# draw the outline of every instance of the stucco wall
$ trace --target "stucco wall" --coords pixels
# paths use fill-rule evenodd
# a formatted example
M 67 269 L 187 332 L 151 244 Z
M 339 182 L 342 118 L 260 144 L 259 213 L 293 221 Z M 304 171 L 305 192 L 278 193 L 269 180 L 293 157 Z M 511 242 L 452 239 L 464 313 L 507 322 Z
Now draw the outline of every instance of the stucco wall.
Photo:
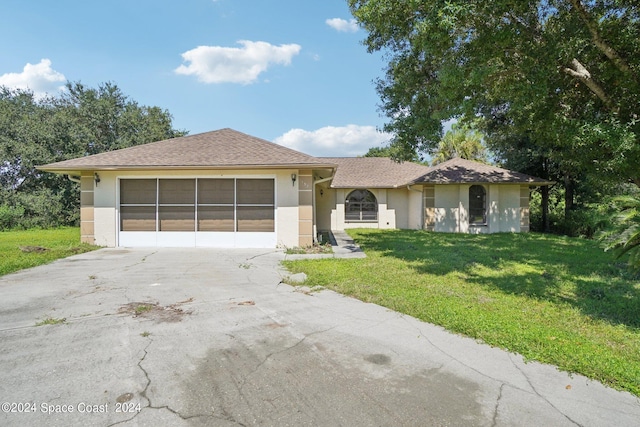
M 378 189 L 367 189 L 375 195 L 378 205 L 378 220 L 370 222 L 347 222 L 345 219 L 345 202 L 346 198 L 353 189 L 335 189 L 335 205 L 331 207 L 330 224 L 332 230 L 343 230 L 351 228 L 368 228 L 391 229 L 397 228 L 398 215 L 407 217 L 407 201 L 402 201 L 399 195 L 389 195 L 396 190 Z M 407 223 L 406 218 L 403 223 Z M 321 221 L 319 220 L 319 226 Z
M 503 184 L 483 185 L 486 191 L 487 221 L 484 225 L 469 224 L 469 191 L 470 185 L 435 185 L 434 192 L 435 231 L 444 232 L 455 232 L 479 234 L 484 233 L 507 232 L 521 232 L 521 198 L 520 185 Z
M 332 216 L 334 213 L 336 206 L 336 191 L 337 190 L 321 186 L 317 186 L 316 191 L 316 212 L 317 230 L 330 230 L 336 228 L 332 228 Z M 320 195 L 320 191 L 322 191 L 322 195 Z
M 440 232 L 459 232 L 459 228 L 458 224 L 459 220 L 460 202 L 460 185 L 435 185 L 435 231 Z
M 189 178 L 234 178 L 253 177 L 276 178 L 276 223 L 275 227 L 278 245 L 290 247 L 297 246 L 299 233 L 298 182 L 292 186 L 291 176 L 292 172 L 298 174 L 298 170 L 265 170 L 245 171 L 239 170 L 217 171 L 177 171 L 146 172 L 142 171 L 99 171 L 100 182 L 94 189 L 94 222 L 95 244 L 102 246 L 113 247 L 117 245 L 118 223 L 117 207 L 118 191 L 118 178 L 168 178 L 172 177 Z
M 499 229 L 500 232 L 520 232 L 520 185 L 504 185 L 500 186 L 499 201 L 499 214 L 500 212 Z
M 409 228 L 409 197 L 408 190 L 404 189 L 389 189 L 387 192 L 388 199 L 387 208 L 389 214 L 395 217 L 396 228 L 403 229 Z

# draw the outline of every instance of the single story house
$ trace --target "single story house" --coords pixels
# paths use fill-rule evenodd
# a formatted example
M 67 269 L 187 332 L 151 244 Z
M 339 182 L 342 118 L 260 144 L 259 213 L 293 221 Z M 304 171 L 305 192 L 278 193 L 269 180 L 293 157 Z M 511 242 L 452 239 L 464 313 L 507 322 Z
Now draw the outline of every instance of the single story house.
M 433 167 L 406 162 L 398 163 L 386 158 L 318 158 L 228 128 L 215 131 L 166 140 L 40 166 L 39 170 L 67 175 L 80 183 L 82 241 L 108 247 L 164 246 L 183 247 L 289 247 L 311 245 L 319 231 L 365 227 L 387 229 L 424 229 L 433 231 L 470 233 L 525 232 L 529 230 L 529 196 L 531 187 L 550 184 L 543 180 L 516 172 L 461 159 L 454 159 Z

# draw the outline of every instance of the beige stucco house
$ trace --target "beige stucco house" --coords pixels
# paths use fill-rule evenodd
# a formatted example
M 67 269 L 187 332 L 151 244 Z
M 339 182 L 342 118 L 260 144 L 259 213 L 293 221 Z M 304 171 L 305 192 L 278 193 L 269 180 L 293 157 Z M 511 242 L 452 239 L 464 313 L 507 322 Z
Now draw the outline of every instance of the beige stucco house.
M 41 166 L 40 170 L 62 174 L 80 182 L 82 241 L 103 246 L 246 247 L 304 246 L 311 244 L 319 231 L 348 229 L 353 227 L 419 229 L 437 231 L 470 233 L 525 232 L 529 230 L 529 193 L 531 187 L 550 184 L 543 180 L 515 172 L 461 159 L 454 159 L 432 168 L 408 162 L 398 163 L 386 158 L 318 158 L 230 129 L 215 131 L 157 142 Z

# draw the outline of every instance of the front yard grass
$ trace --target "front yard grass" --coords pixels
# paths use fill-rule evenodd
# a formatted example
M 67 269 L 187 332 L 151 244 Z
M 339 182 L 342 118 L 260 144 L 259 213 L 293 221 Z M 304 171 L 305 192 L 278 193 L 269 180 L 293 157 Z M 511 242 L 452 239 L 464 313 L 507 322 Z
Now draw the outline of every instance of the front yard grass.
M 479 235 L 451 234 L 396 230 L 387 231 L 361 229 L 348 232 L 368 255 L 366 259 L 339 259 L 286 261 L 285 266 L 293 273 L 307 273 L 306 287 L 320 286 L 395 310 L 522 355 L 527 359 L 555 365 L 563 370 L 577 373 L 640 396 L 640 278 L 627 271 L 624 260 L 617 260 L 600 248 L 595 241 L 534 233 Z
M 0 232 L 0 276 L 5 275 L 23 269 L 49 263 L 57 259 L 97 249 L 98 247 L 80 243 L 80 229 L 76 227 L 64 227 L 55 229 L 8 231 Z

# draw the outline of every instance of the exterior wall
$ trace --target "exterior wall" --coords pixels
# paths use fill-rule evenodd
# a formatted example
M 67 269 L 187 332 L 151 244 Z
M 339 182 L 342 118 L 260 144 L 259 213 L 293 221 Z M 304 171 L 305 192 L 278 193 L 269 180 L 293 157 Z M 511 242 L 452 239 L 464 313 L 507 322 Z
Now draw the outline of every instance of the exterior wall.
M 275 194 L 276 201 L 275 226 L 277 245 L 291 247 L 298 246 L 300 242 L 299 237 L 300 226 L 299 187 L 300 178 L 293 186 L 290 174 L 295 173 L 299 175 L 300 171 L 296 170 L 268 170 L 225 170 L 209 171 L 205 170 L 189 171 L 99 171 L 100 181 L 95 187 L 93 194 L 94 232 L 95 244 L 102 246 L 115 247 L 118 243 L 118 178 L 221 178 L 268 177 L 275 178 L 276 183 Z M 312 211 L 310 206 L 305 210 Z
M 320 187 L 323 191 L 323 195 L 316 194 L 317 230 L 343 230 L 351 228 L 406 229 L 421 229 L 423 225 L 423 202 L 422 187 L 420 186 L 413 190 L 401 189 L 369 189 L 376 197 L 378 204 L 378 220 L 371 222 L 346 222 L 345 217 L 345 199 L 353 189 L 335 189 Z
M 469 224 L 469 191 L 470 185 L 466 184 L 462 185 L 444 185 L 426 186 L 423 193 L 425 206 L 425 229 L 440 232 L 454 232 L 478 234 L 502 232 L 513 232 L 528 231 L 528 187 L 517 184 L 505 184 L 483 185 L 486 191 L 487 221 L 484 225 Z
M 390 193 L 394 190 L 382 189 L 369 189 L 376 197 L 378 204 L 378 222 L 377 226 L 372 224 L 371 228 L 390 229 L 396 229 L 396 212 L 394 209 L 390 209 L 389 202 Z M 357 223 L 350 225 L 350 228 L 357 228 L 359 227 Z
M 530 192 L 529 187 L 525 185 L 520 185 L 520 232 L 530 232 Z
M 94 190 L 95 241 L 95 244 L 100 246 L 113 247 L 117 246 L 117 211 L 116 207 L 117 203 L 116 195 L 117 181 L 115 173 L 111 172 L 98 172 L 100 179 Z
M 410 229 L 422 229 L 422 225 L 424 221 L 424 217 L 423 214 L 424 210 L 423 205 L 422 188 L 423 187 L 419 186 L 411 190 L 407 190 L 408 196 L 408 210 L 407 215 L 408 219 L 407 228 Z
M 470 185 L 460 185 L 458 190 L 459 192 L 458 215 L 458 232 L 463 233 L 469 233 L 472 229 L 473 226 L 469 224 L 469 191 Z
M 316 202 L 316 212 L 317 230 L 321 231 L 336 229 L 332 227 L 332 216 L 335 216 L 336 202 L 336 190 L 319 185 L 316 189 L 316 194 L 315 198 Z
M 460 185 L 435 185 L 434 207 L 435 219 L 434 231 L 439 232 L 459 232 L 460 192 Z
M 299 211 L 298 217 L 299 233 L 298 246 L 304 247 L 312 245 L 314 240 L 313 225 L 313 178 L 311 170 L 300 170 L 298 174 L 298 189 Z
M 520 211 L 520 185 L 500 185 L 499 204 L 499 232 L 520 232 L 520 227 L 521 214 Z
M 367 189 L 373 193 L 377 200 L 378 206 L 378 220 L 371 222 L 347 222 L 345 219 L 345 200 L 349 193 L 356 189 L 334 189 L 335 198 L 332 197 L 328 200 L 335 200 L 335 204 L 331 207 L 330 224 L 332 230 L 344 230 L 350 228 L 368 228 L 391 229 L 397 228 L 398 215 L 404 216 L 404 223 L 407 224 L 407 211 L 408 207 L 405 194 L 405 200 L 404 202 L 398 194 L 389 194 L 397 190 L 379 189 Z M 319 230 L 325 229 L 320 227 L 320 223 L 325 224 L 327 221 L 319 221 Z M 327 207 L 327 202 L 323 202 L 323 206 Z M 328 192 L 325 196 L 332 194 Z
M 81 239 L 81 243 L 95 244 L 94 210 L 94 177 L 92 173 L 83 173 L 81 177 L 80 190 L 80 217 Z
M 388 198 L 387 209 L 387 213 L 394 217 L 395 217 L 396 228 L 403 229 L 409 229 L 409 197 L 408 190 L 404 189 L 389 189 L 387 192 Z
M 423 194 L 424 216 L 424 223 L 423 228 L 428 231 L 435 231 L 436 218 L 435 211 L 435 185 L 425 185 L 423 188 Z

